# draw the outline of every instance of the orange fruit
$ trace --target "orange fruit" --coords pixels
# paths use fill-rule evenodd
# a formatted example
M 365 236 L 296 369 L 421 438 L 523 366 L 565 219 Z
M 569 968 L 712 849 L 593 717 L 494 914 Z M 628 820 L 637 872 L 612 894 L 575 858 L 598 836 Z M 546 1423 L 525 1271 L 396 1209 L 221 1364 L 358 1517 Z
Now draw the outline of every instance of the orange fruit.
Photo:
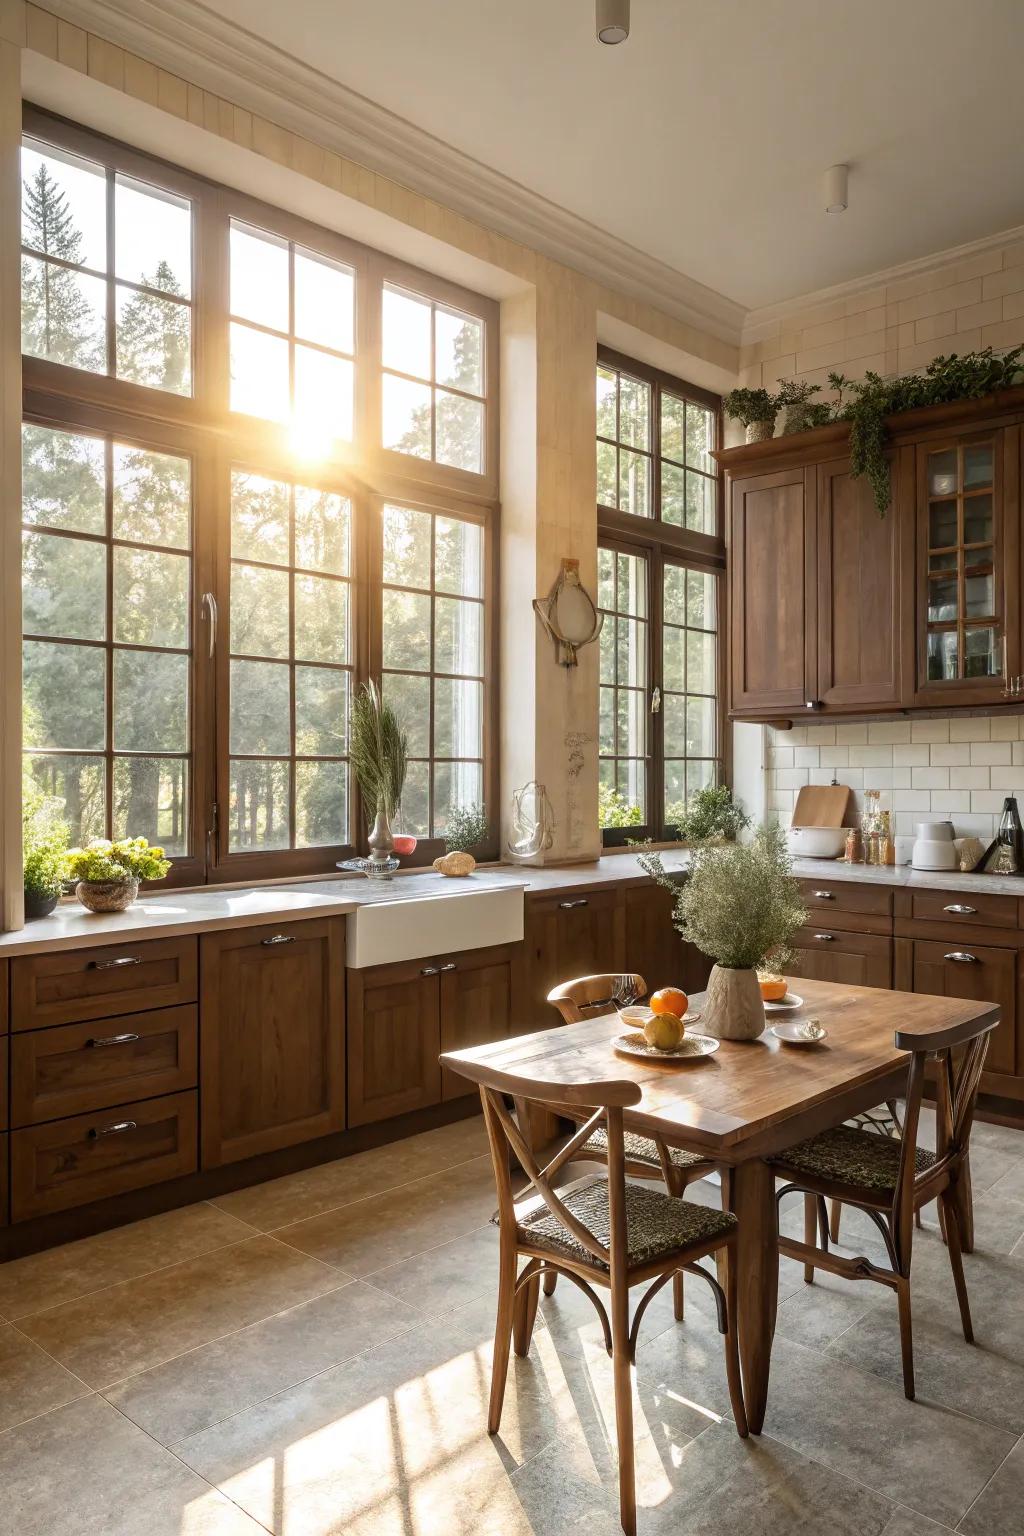
M 686 993 L 679 988 L 670 986 L 658 989 L 650 996 L 649 1005 L 654 1014 L 671 1014 L 681 1019 L 686 1014 L 688 1007 L 688 998 Z
M 780 1001 L 786 996 L 788 984 L 785 977 L 775 973 L 759 972 L 758 977 L 762 1000 L 766 1002 Z

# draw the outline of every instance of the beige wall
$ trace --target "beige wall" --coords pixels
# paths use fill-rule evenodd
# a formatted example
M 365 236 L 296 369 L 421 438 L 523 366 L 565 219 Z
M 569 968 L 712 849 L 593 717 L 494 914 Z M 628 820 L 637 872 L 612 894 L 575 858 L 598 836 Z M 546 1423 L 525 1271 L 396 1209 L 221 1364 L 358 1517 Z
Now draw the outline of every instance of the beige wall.
M 849 296 L 789 307 L 776 319 L 751 323 L 740 356 L 740 381 L 749 386 L 774 388 L 777 379 L 794 377 L 821 384 L 827 393 L 827 372 L 834 369 L 855 378 L 872 369 L 884 375 L 917 371 L 937 355 L 966 352 L 989 346 L 1003 348 L 1024 343 L 1024 241 L 1017 241 L 961 257 L 938 257 L 930 267 L 864 288 Z

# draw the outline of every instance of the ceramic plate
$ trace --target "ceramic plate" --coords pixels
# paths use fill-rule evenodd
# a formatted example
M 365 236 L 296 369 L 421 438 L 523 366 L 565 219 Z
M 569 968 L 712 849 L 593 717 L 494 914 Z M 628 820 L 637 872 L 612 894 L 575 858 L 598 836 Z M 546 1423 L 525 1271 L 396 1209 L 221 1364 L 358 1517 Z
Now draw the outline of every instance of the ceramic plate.
M 764 1002 L 765 1013 L 790 1012 L 803 1006 L 803 998 L 789 991 L 782 1000 L 775 1002 Z
M 787 1019 L 771 1027 L 771 1033 L 781 1041 L 787 1044 L 802 1046 L 815 1046 L 824 1043 L 828 1037 L 827 1029 L 816 1039 L 809 1039 L 802 1033 L 807 1021 L 803 1020 Z
M 699 1034 L 685 1034 L 679 1045 L 668 1051 L 651 1046 L 640 1032 L 632 1032 L 614 1037 L 613 1044 L 615 1049 L 627 1055 L 648 1060 L 660 1060 L 676 1063 L 694 1061 L 714 1053 L 719 1049 L 720 1041 L 715 1038 Z

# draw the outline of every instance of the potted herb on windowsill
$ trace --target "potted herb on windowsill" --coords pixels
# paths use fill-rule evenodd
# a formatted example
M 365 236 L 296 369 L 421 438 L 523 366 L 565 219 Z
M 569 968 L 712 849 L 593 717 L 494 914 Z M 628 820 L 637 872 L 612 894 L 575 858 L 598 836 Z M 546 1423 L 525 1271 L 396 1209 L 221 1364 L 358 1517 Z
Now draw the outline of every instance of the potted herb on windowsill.
M 490 829 L 485 809 L 477 804 L 463 807 L 452 807 L 448 814 L 445 836 L 446 853 L 434 861 L 434 868 L 445 875 L 460 876 L 471 874 L 476 866 L 476 860 L 470 850 L 482 846 L 486 841 Z
M 29 921 L 49 915 L 56 907 L 63 892 L 70 830 L 62 815 L 63 801 L 45 796 L 34 787 L 26 787 L 23 796 L 23 865 L 25 918 Z
M 666 822 L 675 825 L 679 841 L 693 845 L 711 840 L 732 842 L 750 825 L 750 817 L 733 797 L 731 789 L 725 785 L 710 785 L 692 794 L 686 805 L 669 806 L 666 812 Z
M 115 840 L 95 839 L 84 848 L 71 850 L 67 859 L 69 877 L 77 881 L 75 895 L 86 909 L 99 913 L 123 911 L 137 899 L 140 880 L 154 881 L 164 879 L 172 866 L 161 848 L 150 846 L 145 838 Z
M 793 875 L 784 832 L 775 825 L 759 828 L 748 845 L 701 843 L 692 852 L 688 880 L 680 887 L 668 878 L 657 854 L 641 855 L 640 862 L 646 873 L 672 892 L 674 904 L 673 922 L 685 939 L 714 959 L 702 1014 L 702 1029 L 720 1039 L 753 1040 L 762 1034 L 766 1019 L 756 970 L 778 971 L 785 962 L 787 945 L 807 916 Z

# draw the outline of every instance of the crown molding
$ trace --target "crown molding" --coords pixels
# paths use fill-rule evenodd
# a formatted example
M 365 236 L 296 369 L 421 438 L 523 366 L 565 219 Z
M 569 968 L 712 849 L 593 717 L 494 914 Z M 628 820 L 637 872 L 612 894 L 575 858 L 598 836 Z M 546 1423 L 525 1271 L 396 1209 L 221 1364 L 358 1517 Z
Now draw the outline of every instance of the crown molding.
M 557 205 L 229 21 L 196 0 L 42 0 L 49 11 L 185 79 L 447 207 L 478 224 L 545 255 L 626 296 L 645 302 L 678 320 L 733 345 L 739 345 L 745 307 Z
M 863 293 L 930 272 L 939 272 L 957 266 L 966 260 L 1024 239 L 1024 224 L 945 250 L 872 272 L 866 275 L 769 305 L 747 311 L 742 327 L 741 342 L 745 345 L 772 338 L 786 321 L 810 310 L 856 297 Z

